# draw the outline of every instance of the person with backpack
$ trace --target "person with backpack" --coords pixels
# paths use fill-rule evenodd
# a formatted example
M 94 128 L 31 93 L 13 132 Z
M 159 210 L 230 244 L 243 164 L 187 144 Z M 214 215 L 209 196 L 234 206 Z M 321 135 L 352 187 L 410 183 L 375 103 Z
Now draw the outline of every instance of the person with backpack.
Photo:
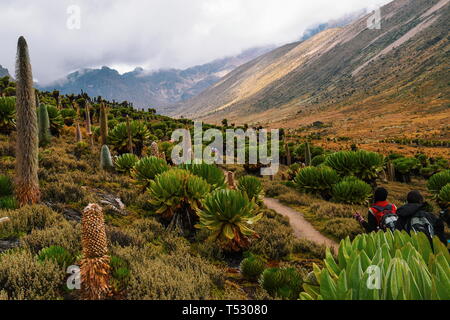
M 399 208 L 397 211 L 398 218 L 397 225 L 398 230 L 404 230 L 411 234 L 413 232 L 424 232 L 430 240 L 436 235 L 441 241 L 447 246 L 447 241 L 444 230 L 445 228 L 443 220 L 437 217 L 433 214 L 427 211 L 428 204 L 425 202 L 423 197 L 419 191 L 413 190 L 407 196 L 407 204 Z
M 359 213 L 355 214 L 355 218 L 368 233 L 383 230 L 383 231 L 390 230 L 394 231 L 396 228 L 396 223 L 398 219 L 396 214 L 397 208 L 394 204 L 387 202 L 388 195 L 388 191 L 384 188 L 380 187 L 375 190 L 374 197 L 374 203 L 369 210 L 368 215 L 368 220 L 366 221 Z

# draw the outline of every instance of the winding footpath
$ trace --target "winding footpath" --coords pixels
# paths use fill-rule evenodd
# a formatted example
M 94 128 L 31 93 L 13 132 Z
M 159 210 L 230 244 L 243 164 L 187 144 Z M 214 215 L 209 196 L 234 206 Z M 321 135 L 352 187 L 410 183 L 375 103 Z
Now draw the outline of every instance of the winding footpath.
M 338 253 L 339 244 L 332 240 L 326 237 L 316 230 L 312 224 L 307 221 L 301 213 L 295 210 L 280 203 L 278 200 L 270 198 L 265 198 L 264 203 L 267 207 L 288 218 L 293 229 L 296 237 L 306 239 L 320 245 L 324 245 L 331 248 L 334 252 Z

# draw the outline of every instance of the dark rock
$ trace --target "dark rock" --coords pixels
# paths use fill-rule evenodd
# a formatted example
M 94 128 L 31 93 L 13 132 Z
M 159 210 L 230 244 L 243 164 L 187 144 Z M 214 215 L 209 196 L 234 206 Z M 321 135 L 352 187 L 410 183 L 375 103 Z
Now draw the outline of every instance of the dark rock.
M 19 240 L 15 239 L 13 240 L 0 240 L 0 253 L 4 252 L 5 251 L 19 247 L 20 243 Z

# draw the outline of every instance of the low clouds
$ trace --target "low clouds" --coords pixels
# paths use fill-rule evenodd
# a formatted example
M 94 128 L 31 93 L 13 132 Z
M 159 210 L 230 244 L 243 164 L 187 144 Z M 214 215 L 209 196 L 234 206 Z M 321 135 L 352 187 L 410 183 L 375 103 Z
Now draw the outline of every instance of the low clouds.
M 44 84 L 64 76 L 69 72 L 80 68 L 106 65 L 116 67 L 122 72 L 140 65 L 147 69 L 172 68 L 183 68 L 203 63 L 226 56 L 236 54 L 247 48 L 272 44 L 281 44 L 297 40 L 306 28 L 317 23 L 324 22 L 361 9 L 389 2 L 389 0 L 317 0 L 313 1 L 291 0 L 97 0 L 0 0 L 0 64 L 7 67 L 13 73 L 17 38 L 21 35 L 25 36 L 29 44 L 35 78 Z M 71 30 L 67 29 L 67 8 L 72 5 L 78 5 L 81 9 L 81 30 Z

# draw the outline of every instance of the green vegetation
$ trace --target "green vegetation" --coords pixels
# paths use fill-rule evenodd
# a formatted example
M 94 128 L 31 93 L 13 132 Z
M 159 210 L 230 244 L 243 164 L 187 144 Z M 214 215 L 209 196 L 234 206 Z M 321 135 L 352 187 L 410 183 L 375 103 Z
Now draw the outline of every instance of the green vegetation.
M 284 299 L 288 299 L 292 300 L 297 298 L 302 290 L 302 285 L 303 281 L 301 276 L 295 268 L 269 268 L 264 271 L 261 277 L 260 281 L 261 285 L 272 297 Z
M 161 215 L 166 220 L 170 221 L 170 228 L 189 232 L 193 230 L 194 223 L 196 222 L 196 212 L 202 204 L 202 201 L 210 190 L 210 187 L 204 179 L 191 174 L 187 170 L 173 169 L 156 176 L 155 181 L 151 181 L 148 190 L 150 204 L 156 208 L 155 213 Z
M 331 196 L 331 192 L 334 184 L 335 184 L 339 181 L 339 177 L 335 170 L 326 167 L 306 167 L 306 168 L 299 170 L 294 180 L 294 182 L 299 190 L 308 193 L 318 194 L 328 200 Z
M 260 204 L 261 204 L 264 196 L 264 191 L 261 183 L 260 180 L 255 177 L 251 176 L 245 176 L 241 178 L 240 178 L 237 185 L 237 189 L 246 194 L 249 199 L 255 201 L 255 203 Z
M 450 183 L 450 170 L 446 170 L 446 171 L 441 172 L 431 177 L 427 185 L 430 192 L 436 197 L 440 194 L 441 190 L 448 184 Z
M 370 198 L 372 194 L 372 187 L 365 182 L 355 178 L 347 178 L 333 186 L 332 192 L 333 200 L 337 202 L 349 204 L 368 204 Z
M 73 264 L 75 259 L 74 258 L 65 248 L 58 246 L 53 246 L 42 249 L 39 253 L 38 256 L 38 260 L 40 261 L 51 260 L 55 261 L 60 267 L 65 268 Z
M 15 116 L 16 112 L 15 107 L 16 101 L 15 97 L 0 97 L 0 133 L 4 134 L 8 134 L 14 129 L 16 125 Z
M 211 238 L 218 240 L 224 248 L 236 251 L 249 246 L 249 237 L 254 236 L 256 233 L 250 227 L 263 217 L 261 214 L 256 214 L 256 210 L 254 201 L 249 201 L 247 197 L 238 191 L 230 190 L 218 190 L 207 196 L 203 204 L 203 209 L 199 210 L 198 215 L 201 222 L 196 226 L 201 229 L 204 228 L 212 231 Z
M 448 289 L 450 285 L 450 256 L 447 249 L 436 237 L 433 241 L 434 252 L 426 235 L 420 233 L 410 236 L 407 233 L 394 232 L 381 232 L 361 235 L 351 242 L 348 238 L 341 242 L 337 259 L 333 258 L 328 249 L 324 268 L 314 265 L 314 274 L 318 284 L 310 282 L 303 285 L 305 292 L 300 295 L 301 299 L 309 300 L 314 299 L 337 300 L 411 300 L 450 299 Z M 373 281 L 374 268 L 369 266 L 376 266 L 380 272 L 381 277 L 379 287 Z M 367 283 L 374 284 L 370 288 Z
M 130 124 L 132 146 L 134 153 L 138 156 L 142 156 L 143 151 L 144 147 L 151 143 L 150 138 L 150 132 L 147 127 L 143 122 L 139 121 L 132 121 Z M 113 148 L 117 153 L 122 154 L 130 152 L 129 148 L 128 137 L 128 131 L 126 123 L 120 123 L 111 130 L 108 135 L 109 141 Z
M 117 172 L 130 174 L 132 170 L 135 166 L 139 160 L 139 159 L 136 155 L 127 153 L 128 154 L 123 154 L 116 159 L 115 162 L 115 168 Z
M 138 184 L 145 188 L 149 187 L 150 183 L 154 180 L 156 176 L 170 169 L 169 167 L 164 159 L 153 157 L 145 157 L 136 163 L 134 167 L 132 172 L 133 176 L 137 181 Z
M 250 256 L 241 261 L 240 268 L 240 270 L 244 278 L 250 281 L 257 281 L 265 269 L 265 263 L 264 259 L 254 255 L 250 255 Z
M 223 171 L 215 165 L 211 165 L 202 163 L 203 164 L 183 164 L 178 167 L 188 171 L 195 175 L 204 179 L 211 185 L 213 189 L 220 189 L 225 187 L 226 185 L 225 177 Z
M 340 176 L 354 176 L 368 183 L 373 183 L 383 168 L 383 164 L 384 160 L 382 155 L 372 152 L 360 150 L 355 152 L 347 151 L 336 152 L 327 157 L 324 163 L 335 170 Z

